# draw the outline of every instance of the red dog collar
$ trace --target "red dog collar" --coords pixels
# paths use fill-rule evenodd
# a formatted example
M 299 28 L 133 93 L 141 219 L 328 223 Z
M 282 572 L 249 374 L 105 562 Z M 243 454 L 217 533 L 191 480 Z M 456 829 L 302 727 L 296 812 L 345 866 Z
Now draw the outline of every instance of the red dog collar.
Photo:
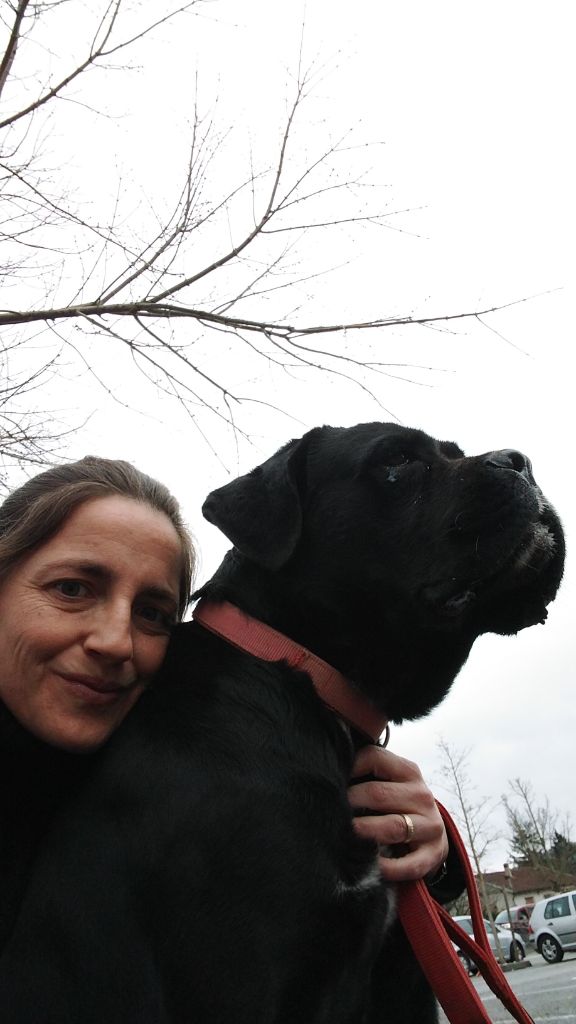
M 204 627 L 237 647 L 265 661 L 286 661 L 291 667 L 307 673 L 322 701 L 344 720 L 376 742 L 388 726 L 388 720 L 366 697 L 355 690 L 349 680 L 327 663 L 302 646 L 228 602 L 216 603 L 202 599 L 193 611 L 193 618 Z

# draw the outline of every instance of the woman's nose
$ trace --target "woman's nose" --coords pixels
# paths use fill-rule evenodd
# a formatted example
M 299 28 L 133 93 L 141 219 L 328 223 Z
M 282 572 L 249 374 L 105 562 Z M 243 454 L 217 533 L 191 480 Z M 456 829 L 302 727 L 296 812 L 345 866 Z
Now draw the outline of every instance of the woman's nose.
M 88 634 L 86 638 L 86 648 L 93 653 L 114 662 L 124 662 L 131 659 L 133 655 L 132 613 L 130 608 L 112 606 L 108 608 L 100 608 L 93 620 Z

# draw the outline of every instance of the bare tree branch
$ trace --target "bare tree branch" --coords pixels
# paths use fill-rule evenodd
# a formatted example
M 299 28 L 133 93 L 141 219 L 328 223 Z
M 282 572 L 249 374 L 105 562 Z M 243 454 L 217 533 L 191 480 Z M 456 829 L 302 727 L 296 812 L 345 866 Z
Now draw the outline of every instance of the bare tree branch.
M 407 231 L 400 218 L 412 211 L 376 201 L 383 187 L 368 166 L 368 148 L 381 143 L 357 142 L 356 128 L 323 126 L 302 146 L 306 105 L 326 70 L 318 62 L 305 69 L 302 33 L 289 98 L 282 115 L 256 144 L 237 137 L 233 116 L 227 126 L 219 115 L 219 98 L 201 105 L 197 75 L 190 86 L 190 108 L 165 135 L 177 140 L 178 162 L 166 167 L 166 180 L 146 185 L 126 157 L 111 185 L 93 200 L 89 187 L 59 162 L 58 134 L 66 140 L 69 124 L 85 123 L 92 143 L 95 110 L 107 132 L 114 107 L 91 68 L 109 69 L 119 56 L 129 70 L 150 45 L 149 34 L 158 29 L 160 39 L 202 0 L 163 0 L 152 7 L 137 0 L 94 0 L 83 12 L 76 34 L 52 36 L 47 12 L 67 20 L 77 1 L 13 0 L 0 69 L 0 96 L 11 106 L 0 122 L 0 185 L 5 213 L 0 234 L 0 271 L 4 286 L 0 323 L 6 354 L 17 331 L 29 362 L 20 380 L 45 380 L 43 343 L 57 348 L 117 400 L 117 386 L 99 360 L 109 343 L 130 354 L 125 363 L 159 394 L 169 397 L 206 438 L 197 418 L 203 408 L 239 440 L 249 438 L 239 419 L 242 405 L 284 410 L 261 396 L 255 370 L 243 385 L 219 356 L 224 347 L 250 366 L 266 365 L 275 382 L 281 370 L 295 382 L 312 373 L 329 373 L 335 382 L 353 386 L 394 419 L 378 390 L 384 378 L 421 384 L 409 362 L 386 360 L 383 350 L 394 328 L 446 329 L 470 321 L 494 330 L 484 318 L 527 299 L 460 312 L 387 314 L 385 310 L 356 315 L 346 283 L 341 290 L 341 304 L 328 315 L 314 293 L 322 291 L 320 279 L 330 270 L 347 268 L 355 256 L 354 243 L 375 227 Z M 330 236 L 329 267 L 315 258 L 316 237 Z M 161 145 L 158 120 L 140 122 L 150 145 Z M 31 45 L 48 58 L 42 67 L 32 66 L 27 55 Z M 155 62 L 147 75 L 158 91 L 163 87 Z M 112 152 L 108 133 L 97 154 Z M 12 396 L 23 403 L 26 386 Z M 6 425 L 7 446 L 16 433 Z
M 179 7 L 153 22 L 138 33 L 114 45 L 107 48 L 118 17 L 123 0 L 111 0 L 95 35 L 89 52 L 85 59 L 46 92 L 32 103 L 0 122 L 0 129 L 14 124 L 21 119 L 28 116 L 57 97 L 76 79 L 97 62 L 126 49 L 175 16 L 193 7 L 199 0 L 194 0 Z M 24 8 L 18 26 L 19 31 L 28 1 L 21 0 L 21 4 Z M 101 41 L 97 42 L 99 33 L 103 33 Z M 13 56 L 17 47 L 15 42 Z
M 2 61 L 0 65 L 0 98 L 11 70 L 16 53 L 23 19 L 30 0 L 19 0 L 16 11 L 14 23 Z
M 95 302 L 51 309 L 27 310 L 0 310 L 0 326 L 11 326 L 40 321 L 50 321 L 90 316 L 152 317 L 159 319 L 185 318 L 196 320 L 206 325 L 211 324 L 264 334 L 268 337 L 289 338 L 300 338 L 313 335 L 342 333 L 354 330 L 364 331 L 406 325 L 426 325 L 475 318 L 499 311 L 529 300 L 522 299 L 476 311 L 468 311 L 452 314 L 448 313 L 431 316 L 404 316 L 326 325 L 293 325 L 226 316 L 209 311 L 161 302 L 154 298 L 149 300 L 124 303 Z

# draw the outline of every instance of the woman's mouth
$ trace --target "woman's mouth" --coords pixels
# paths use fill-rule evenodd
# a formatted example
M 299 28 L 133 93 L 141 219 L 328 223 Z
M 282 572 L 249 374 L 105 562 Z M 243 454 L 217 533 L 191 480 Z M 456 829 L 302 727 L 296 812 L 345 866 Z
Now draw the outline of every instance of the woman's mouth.
M 58 672 L 56 673 L 77 697 L 87 703 L 99 706 L 104 706 L 115 703 L 124 697 L 130 689 L 130 685 L 120 685 L 114 682 L 87 675 Z

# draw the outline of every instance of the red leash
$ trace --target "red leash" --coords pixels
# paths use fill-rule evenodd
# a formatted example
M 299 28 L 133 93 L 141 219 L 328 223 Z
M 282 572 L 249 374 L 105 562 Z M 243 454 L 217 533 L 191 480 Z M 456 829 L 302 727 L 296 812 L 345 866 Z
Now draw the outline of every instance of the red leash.
M 455 825 L 445 808 L 438 803 L 451 844 L 457 851 L 464 871 L 476 941 L 471 938 L 430 895 L 423 881 L 399 884 L 399 914 L 404 929 L 426 976 L 451 1024 L 490 1024 L 490 1019 L 452 944 L 451 939 L 471 957 L 494 993 L 520 1024 L 535 1024 L 513 993 L 491 950 L 485 929 L 476 884 L 464 845 Z M 377 742 L 388 722 L 368 699 L 357 691 L 343 675 L 312 653 L 282 634 L 227 602 L 217 603 L 201 599 L 194 611 L 193 618 L 206 628 L 239 648 L 267 661 L 284 660 L 293 667 L 308 673 L 321 699 L 341 717 Z
M 436 996 L 451 1024 L 490 1024 L 490 1019 L 453 946 L 452 940 L 473 960 L 492 991 L 519 1024 L 534 1024 L 533 1019 L 517 999 L 492 952 L 484 924 L 477 888 L 470 863 L 461 837 L 451 817 L 444 807 L 438 803 L 451 845 L 456 849 L 464 871 L 473 925 L 475 940 L 459 926 L 442 906 L 433 899 L 422 881 L 399 884 L 399 913 L 401 922 L 418 960 Z

